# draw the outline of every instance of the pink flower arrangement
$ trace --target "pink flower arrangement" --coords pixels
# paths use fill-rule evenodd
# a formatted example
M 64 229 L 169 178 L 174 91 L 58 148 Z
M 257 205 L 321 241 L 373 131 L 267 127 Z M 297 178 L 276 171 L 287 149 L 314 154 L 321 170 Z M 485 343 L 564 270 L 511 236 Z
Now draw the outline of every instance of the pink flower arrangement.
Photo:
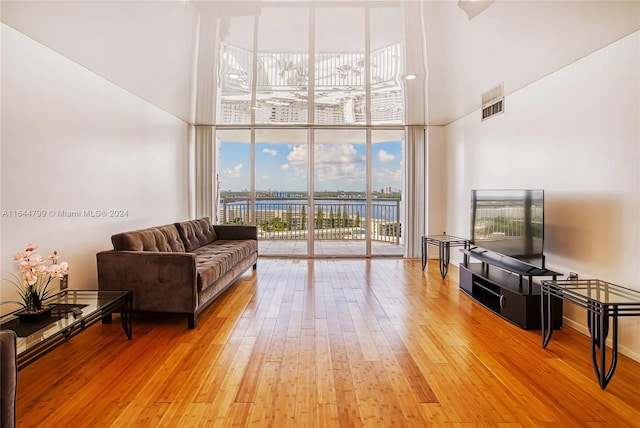
M 54 277 L 62 278 L 68 274 L 68 262 L 59 262 L 59 257 L 57 251 L 54 251 L 48 258 L 51 264 L 46 266 L 44 257 L 33 253 L 37 249 L 37 245 L 29 244 L 24 251 L 14 254 L 13 261 L 19 263 L 22 279 L 13 274 L 14 280 L 10 280 L 15 285 L 22 300 L 21 302 L 13 302 L 22 306 L 26 312 L 37 312 L 43 309 L 43 302 L 48 296 L 50 292 L 48 286 Z

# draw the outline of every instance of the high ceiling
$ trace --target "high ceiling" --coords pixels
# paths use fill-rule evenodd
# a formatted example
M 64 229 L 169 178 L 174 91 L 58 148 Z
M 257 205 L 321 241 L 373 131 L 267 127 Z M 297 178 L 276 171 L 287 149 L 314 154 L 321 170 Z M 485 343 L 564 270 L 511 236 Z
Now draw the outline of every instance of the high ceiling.
M 358 52 L 365 44 L 366 25 L 356 16 L 369 16 L 370 36 L 368 43 L 370 50 L 400 40 L 405 46 L 406 70 L 419 75 L 415 81 L 405 83 L 407 124 L 444 125 L 480 108 L 480 94 L 503 81 L 505 93 L 509 94 L 639 29 L 640 25 L 640 1 L 484 1 L 486 9 L 474 16 L 465 1 L 261 1 L 229 1 L 58 2 L 2 1 L 0 13 L 2 22 L 65 56 L 137 96 L 190 123 L 212 123 L 212 97 L 215 91 L 219 40 L 251 50 L 256 42 L 264 52 L 299 52 L 308 49 L 310 39 L 316 49 L 337 52 Z M 310 15 L 328 18 L 314 33 Z

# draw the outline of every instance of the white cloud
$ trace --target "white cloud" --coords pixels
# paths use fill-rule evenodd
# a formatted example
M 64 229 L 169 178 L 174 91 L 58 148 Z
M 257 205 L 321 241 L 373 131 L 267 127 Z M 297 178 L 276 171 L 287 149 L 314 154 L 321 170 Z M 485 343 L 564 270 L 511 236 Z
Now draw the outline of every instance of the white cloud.
M 395 182 L 400 182 L 402 179 L 402 168 L 400 168 L 393 170 L 386 168 L 377 169 L 374 174 L 378 180 L 383 179 L 388 180 L 392 180 Z
M 316 167 L 320 165 L 326 165 L 337 164 L 337 165 L 365 163 L 365 156 L 358 153 L 353 145 L 349 144 L 324 144 L 316 146 L 314 154 L 314 159 Z M 293 164 L 306 164 L 308 156 L 308 145 L 293 146 L 291 151 L 287 156 L 287 160 Z
M 231 169 L 223 169 L 222 174 L 221 174 L 224 179 L 236 178 L 240 177 L 241 171 L 243 165 L 242 164 L 238 164 Z
M 343 165 L 348 164 L 365 163 L 365 156 L 358 154 L 358 153 L 353 145 L 337 144 L 328 144 L 326 145 L 318 145 L 314 154 L 314 157 L 316 165 L 333 164 L 341 164 Z
M 289 169 L 289 164 L 282 164 L 280 167 L 281 170 L 284 171 L 288 171 Z
M 299 166 L 294 166 L 294 176 L 299 177 L 302 179 L 303 179 L 306 181 L 307 174 L 306 176 L 307 169 L 306 171 L 306 166 L 301 167 Z
M 269 155 L 275 156 L 277 155 L 277 151 L 274 149 L 265 148 L 261 151 L 264 153 L 271 154 Z
M 338 145 L 318 145 L 314 156 L 316 167 L 316 175 L 319 182 L 324 183 L 327 188 L 346 189 L 354 187 L 364 187 L 366 178 L 365 167 L 365 156 L 358 153 L 353 145 L 346 145 L 342 144 Z
M 293 164 L 306 164 L 307 160 L 307 145 L 299 145 L 297 146 L 293 146 L 292 149 L 287 156 L 287 160 Z
M 339 189 L 345 189 L 350 187 L 346 184 L 359 184 L 364 188 L 365 178 L 365 172 L 364 168 L 360 168 L 355 164 L 341 164 L 336 165 L 327 165 L 316 167 L 316 175 L 319 182 L 333 182 L 333 186 Z
M 389 153 L 383 149 L 378 150 L 378 160 L 383 164 L 387 164 L 393 162 L 395 159 L 395 155 Z
M 364 186 L 365 180 L 365 156 L 358 153 L 353 144 L 322 144 L 316 146 L 314 154 L 315 172 L 318 181 L 324 183 L 327 189 L 332 188 L 347 189 L 354 186 L 359 187 Z M 294 168 L 296 175 L 306 177 L 306 170 L 305 166 L 308 158 L 308 145 L 293 146 L 287 157 L 287 159 Z

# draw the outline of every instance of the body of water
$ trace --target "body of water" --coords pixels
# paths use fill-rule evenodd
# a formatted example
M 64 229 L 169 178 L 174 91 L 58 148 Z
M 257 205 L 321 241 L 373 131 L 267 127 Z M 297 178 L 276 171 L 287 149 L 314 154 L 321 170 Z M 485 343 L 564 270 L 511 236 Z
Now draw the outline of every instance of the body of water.
M 366 215 L 366 202 L 362 200 L 336 199 L 315 199 L 315 210 L 317 213 L 318 207 L 322 207 L 323 215 L 327 219 L 333 209 L 334 217 L 343 216 L 346 208 L 347 215 L 355 217 L 358 213 L 364 219 Z M 256 199 L 256 211 L 281 211 L 286 213 L 290 209 L 293 214 L 300 214 L 303 205 L 308 212 L 309 205 L 307 200 L 289 199 Z M 401 201 L 389 199 L 386 200 L 372 199 L 372 218 L 375 219 L 395 222 L 400 213 Z M 233 200 L 221 202 L 219 206 L 220 213 L 226 208 L 229 213 L 233 213 L 233 217 L 243 217 L 249 208 L 249 200 Z

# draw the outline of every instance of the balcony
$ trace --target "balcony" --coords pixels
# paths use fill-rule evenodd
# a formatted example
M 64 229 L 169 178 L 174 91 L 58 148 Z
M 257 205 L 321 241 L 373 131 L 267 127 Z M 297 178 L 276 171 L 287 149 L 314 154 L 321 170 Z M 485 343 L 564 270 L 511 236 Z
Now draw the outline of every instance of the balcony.
M 281 197 L 255 198 L 255 211 L 250 198 L 229 198 L 221 199 L 219 207 L 219 220 L 221 224 L 248 224 L 258 226 L 259 248 L 260 255 L 307 255 L 309 233 L 313 233 L 315 256 L 339 255 L 365 255 L 364 250 L 367 238 L 371 241 L 371 255 L 402 256 L 404 251 L 401 223 L 401 200 L 377 198 L 371 202 L 371 218 L 366 218 L 366 200 L 351 198 L 314 198 L 315 209 L 312 217 L 308 214 L 310 209 L 307 199 Z M 307 227 L 310 221 L 312 228 Z

